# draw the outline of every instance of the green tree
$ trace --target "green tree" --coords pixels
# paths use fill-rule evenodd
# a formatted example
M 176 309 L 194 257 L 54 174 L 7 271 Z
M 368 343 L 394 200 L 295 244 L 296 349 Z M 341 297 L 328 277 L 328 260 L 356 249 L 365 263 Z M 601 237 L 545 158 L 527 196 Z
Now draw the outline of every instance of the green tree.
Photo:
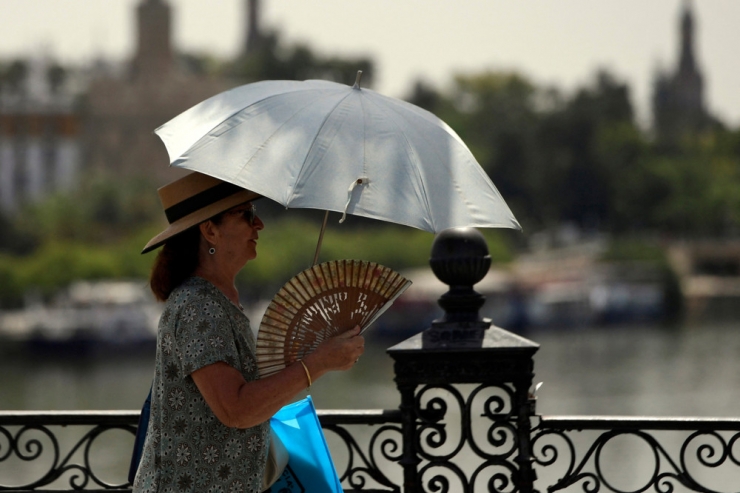
M 413 96 L 427 100 L 429 104 L 433 104 L 437 115 L 447 122 L 463 139 L 486 171 L 526 229 L 539 221 L 536 202 L 538 182 L 538 158 L 534 144 L 539 116 L 536 110 L 536 87 L 526 79 L 517 73 L 484 72 L 479 74 L 455 76 L 453 88 L 442 98 L 433 96 L 428 88 L 419 86 Z
M 250 53 L 233 61 L 227 69 L 228 73 L 243 83 L 247 83 L 262 80 L 296 80 L 319 79 L 328 80 L 352 85 L 358 70 L 363 70 L 363 86 L 371 88 L 374 72 L 374 63 L 368 58 L 361 57 L 357 58 L 327 57 L 316 54 L 306 44 L 286 45 L 281 42 L 278 33 L 265 36 L 259 50 Z
M 605 72 L 599 72 L 594 85 L 580 90 L 560 109 L 545 115 L 538 140 L 547 161 L 552 156 L 562 161 L 555 165 L 561 174 L 554 181 L 561 195 L 560 214 L 559 221 L 572 221 L 585 229 L 608 229 L 613 215 L 613 187 L 622 172 L 633 163 L 634 156 L 629 149 L 613 154 L 614 149 L 621 149 L 623 145 L 634 146 L 637 132 L 627 86 Z

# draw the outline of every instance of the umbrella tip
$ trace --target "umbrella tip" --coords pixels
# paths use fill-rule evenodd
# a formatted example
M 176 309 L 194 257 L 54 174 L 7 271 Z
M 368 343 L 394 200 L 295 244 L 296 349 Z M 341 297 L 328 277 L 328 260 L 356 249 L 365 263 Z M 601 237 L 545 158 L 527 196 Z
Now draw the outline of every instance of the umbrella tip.
M 353 89 L 361 89 L 360 87 L 360 83 L 362 75 L 362 70 L 358 70 L 357 73 L 356 80 L 353 86 Z

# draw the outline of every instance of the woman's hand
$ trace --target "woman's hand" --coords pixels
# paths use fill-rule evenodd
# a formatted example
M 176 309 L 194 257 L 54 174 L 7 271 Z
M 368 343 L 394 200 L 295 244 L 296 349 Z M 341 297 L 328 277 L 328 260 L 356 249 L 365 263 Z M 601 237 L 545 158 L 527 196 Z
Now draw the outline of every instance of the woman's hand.
M 347 370 L 352 368 L 364 351 L 364 345 L 365 341 L 363 336 L 359 335 L 361 328 L 357 326 L 352 329 L 340 335 L 336 336 L 321 343 L 316 350 L 304 358 L 304 362 L 308 366 L 313 378 L 317 378 L 327 372 L 337 370 Z

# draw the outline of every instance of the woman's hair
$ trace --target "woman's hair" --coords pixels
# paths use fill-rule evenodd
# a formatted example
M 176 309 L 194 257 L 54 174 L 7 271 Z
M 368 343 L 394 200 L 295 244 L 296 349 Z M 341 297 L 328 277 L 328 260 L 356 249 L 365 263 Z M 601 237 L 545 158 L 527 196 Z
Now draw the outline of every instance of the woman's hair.
M 191 276 L 198 265 L 198 259 L 201 235 L 199 227 L 195 226 L 167 240 L 158 254 L 153 265 L 150 277 L 150 287 L 157 301 L 166 301 L 174 289 Z M 216 224 L 221 224 L 223 213 L 209 219 Z
M 191 276 L 197 266 L 200 240 L 200 233 L 199 228 L 193 227 L 169 239 L 158 253 L 150 275 L 150 287 L 157 301 L 166 301 L 173 290 L 186 279 Z

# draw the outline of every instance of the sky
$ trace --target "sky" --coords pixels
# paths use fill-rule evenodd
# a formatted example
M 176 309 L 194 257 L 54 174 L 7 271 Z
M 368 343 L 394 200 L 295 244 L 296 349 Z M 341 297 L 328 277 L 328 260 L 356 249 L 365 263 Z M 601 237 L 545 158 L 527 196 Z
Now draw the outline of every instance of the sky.
M 631 87 L 632 98 L 641 120 L 648 119 L 652 84 L 657 69 L 673 70 L 678 56 L 678 20 L 684 0 L 262 0 L 262 25 L 279 30 L 286 42 L 305 42 L 321 55 L 368 56 L 376 62 L 375 90 L 390 96 L 405 97 L 415 81 L 421 79 L 442 90 L 450 86 L 454 73 L 472 73 L 488 70 L 517 70 L 538 85 L 553 85 L 567 92 L 591 83 L 598 68 L 607 69 Z M 139 0 L 0 0 L 0 58 L 46 54 L 68 63 L 86 63 L 97 56 L 125 60 L 134 49 L 134 11 Z M 733 127 L 740 124 L 740 0 L 692 0 L 697 22 L 696 58 L 705 77 L 705 101 L 711 112 Z M 175 45 L 182 51 L 205 52 L 224 57 L 234 56 L 242 47 L 246 29 L 246 0 L 169 0 L 173 8 L 173 33 Z

